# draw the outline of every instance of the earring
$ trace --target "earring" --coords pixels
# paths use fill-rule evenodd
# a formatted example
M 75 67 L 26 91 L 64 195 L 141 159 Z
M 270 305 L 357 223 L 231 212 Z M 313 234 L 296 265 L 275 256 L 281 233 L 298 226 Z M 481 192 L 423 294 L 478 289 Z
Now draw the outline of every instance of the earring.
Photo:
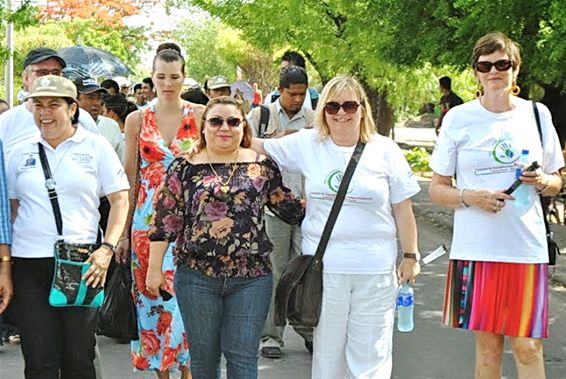
M 480 98 L 484 93 L 483 87 L 478 82 L 478 87 L 475 92 L 475 96 L 476 98 Z
M 519 86 L 517 85 L 515 81 L 514 80 L 510 91 L 512 95 L 517 96 L 520 94 L 521 90 Z

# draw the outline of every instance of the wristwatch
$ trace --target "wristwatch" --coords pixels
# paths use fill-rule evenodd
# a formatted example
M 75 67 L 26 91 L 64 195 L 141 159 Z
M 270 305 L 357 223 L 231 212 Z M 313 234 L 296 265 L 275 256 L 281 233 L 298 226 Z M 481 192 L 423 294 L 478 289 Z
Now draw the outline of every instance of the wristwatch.
M 403 258 L 406 259 L 413 259 L 418 262 L 420 261 L 421 257 L 420 253 L 416 252 L 417 253 L 408 253 L 404 252 L 403 254 Z
M 109 248 L 112 252 L 113 253 L 115 253 L 116 249 L 116 246 L 108 242 L 105 241 L 101 243 L 101 246 L 105 246 Z

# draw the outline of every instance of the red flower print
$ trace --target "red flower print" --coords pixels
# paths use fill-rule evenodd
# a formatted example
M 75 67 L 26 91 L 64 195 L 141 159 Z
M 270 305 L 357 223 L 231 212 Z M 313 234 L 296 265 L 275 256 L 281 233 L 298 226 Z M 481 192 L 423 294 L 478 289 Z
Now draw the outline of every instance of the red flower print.
M 136 207 L 138 207 L 142 206 L 145 202 L 147 198 L 147 192 L 145 188 L 141 186 L 140 187 L 138 193 L 137 201 L 136 203 Z
M 146 289 L 145 282 L 147 274 L 147 265 L 145 266 L 138 265 L 137 267 L 134 267 L 133 272 L 133 278 L 135 286 L 135 287 L 139 293 L 145 294 L 150 296 L 148 297 L 155 298 L 147 293 L 146 294 Z
M 165 154 L 157 144 L 155 141 L 146 141 L 142 138 L 140 141 L 140 153 L 141 157 L 150 162 L 159 162 L 163 160 L 165 156 Z
M 135 368 L 139 370 L 148 370 L 150 365 L 148 360 L 140 354 L 134 353 L 132 353 L 131 356 L 132 363 L 134 367 Z
M 189 345 L 187 337 L 186 332 L 184 332 L 182 333 L 183 339 L 183 346 L 185 350 L 188 350 L 189 349 Z
M 148 187 L 151 189 L 158 188 L 161 184 L 165 175 L 165 166 L 161 163 L 154 163 L 145 168 L 143 175 L 144 178 L 148 180 Z
M 173 295 L 175 295 L 174 286 L 174 270 L 167 270 L 163 272 L 164 277 L 163 288 L 163 289 Z
M 169 347 L 165 348 L 163 354 L 161 364 L 162 369 L 166 369 L 170 368 L 172 364 L 176 362 L 177 355 L 178 355 L 181 349 L 181 345 L 179 343 L 179 346 L 175 349 Z
M 182 126 L 179 129 L 177 135 L 177 139 L 181 140 L 194 137 L 197 135 L 197 129 L 196 122 L 192 114 L 190 114 L 189 117 L 185 117 L 182 122 Z
M 141 343 L 142 348 L 144 353 L 149 356 L 158 354 L 160 350 L 160 343 L 159 339 L 153 330 L 142 330 L 140 335 Z
M 166 311 L 162 311 L 157 322 L 157 328 L 156 330 L 158 335 L 163 335 L 166 331 L 170 329 L 172 321 L 172 315 L 171 313 Z
M 133 230 L 133 247 L 137 257 L 141 266 L 146 267 L 148 266 L 149 250 L 150 242 L 148 236 L 147 231 L 139 230 Z

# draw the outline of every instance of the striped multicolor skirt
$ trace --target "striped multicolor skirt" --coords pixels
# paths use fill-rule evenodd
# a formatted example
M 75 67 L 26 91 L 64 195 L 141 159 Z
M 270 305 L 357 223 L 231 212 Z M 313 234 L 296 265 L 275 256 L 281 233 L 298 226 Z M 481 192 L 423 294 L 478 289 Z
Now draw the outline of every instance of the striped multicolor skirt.
M 452 327 L 494 333 L 500 335 L 536 338 L 548 338 L 548 264 L 529 264 L 450 260 L 446 284 L 443 311 L 443 324 Z

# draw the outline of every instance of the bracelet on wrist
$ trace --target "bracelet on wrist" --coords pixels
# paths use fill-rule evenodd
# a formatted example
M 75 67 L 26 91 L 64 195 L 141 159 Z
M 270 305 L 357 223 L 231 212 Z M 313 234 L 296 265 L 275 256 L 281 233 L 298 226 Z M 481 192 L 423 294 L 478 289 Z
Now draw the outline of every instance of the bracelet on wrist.
M 130 238 L 130 236 L 123 236 L 119 238 L 118 242 L 120 242 L 124 240 L 126 240 Z
M 0 263 L 6 262 L 10 262 L 12 261 L 11 256 L 0 256 Z
M 461 188 L 459 192 L 459 198 L 460 204 L 461 206 L 467 208 L 471 206 L 465 202 L 464 199 L 463 194 L 464 196 L 464 191 L 467 189 Z
M 108 242 L 105 241 L 101 243 L 101 247 L 104 246 L 111 250 L 112 253 L 115 253 L 116 250 L 116 246 Z

